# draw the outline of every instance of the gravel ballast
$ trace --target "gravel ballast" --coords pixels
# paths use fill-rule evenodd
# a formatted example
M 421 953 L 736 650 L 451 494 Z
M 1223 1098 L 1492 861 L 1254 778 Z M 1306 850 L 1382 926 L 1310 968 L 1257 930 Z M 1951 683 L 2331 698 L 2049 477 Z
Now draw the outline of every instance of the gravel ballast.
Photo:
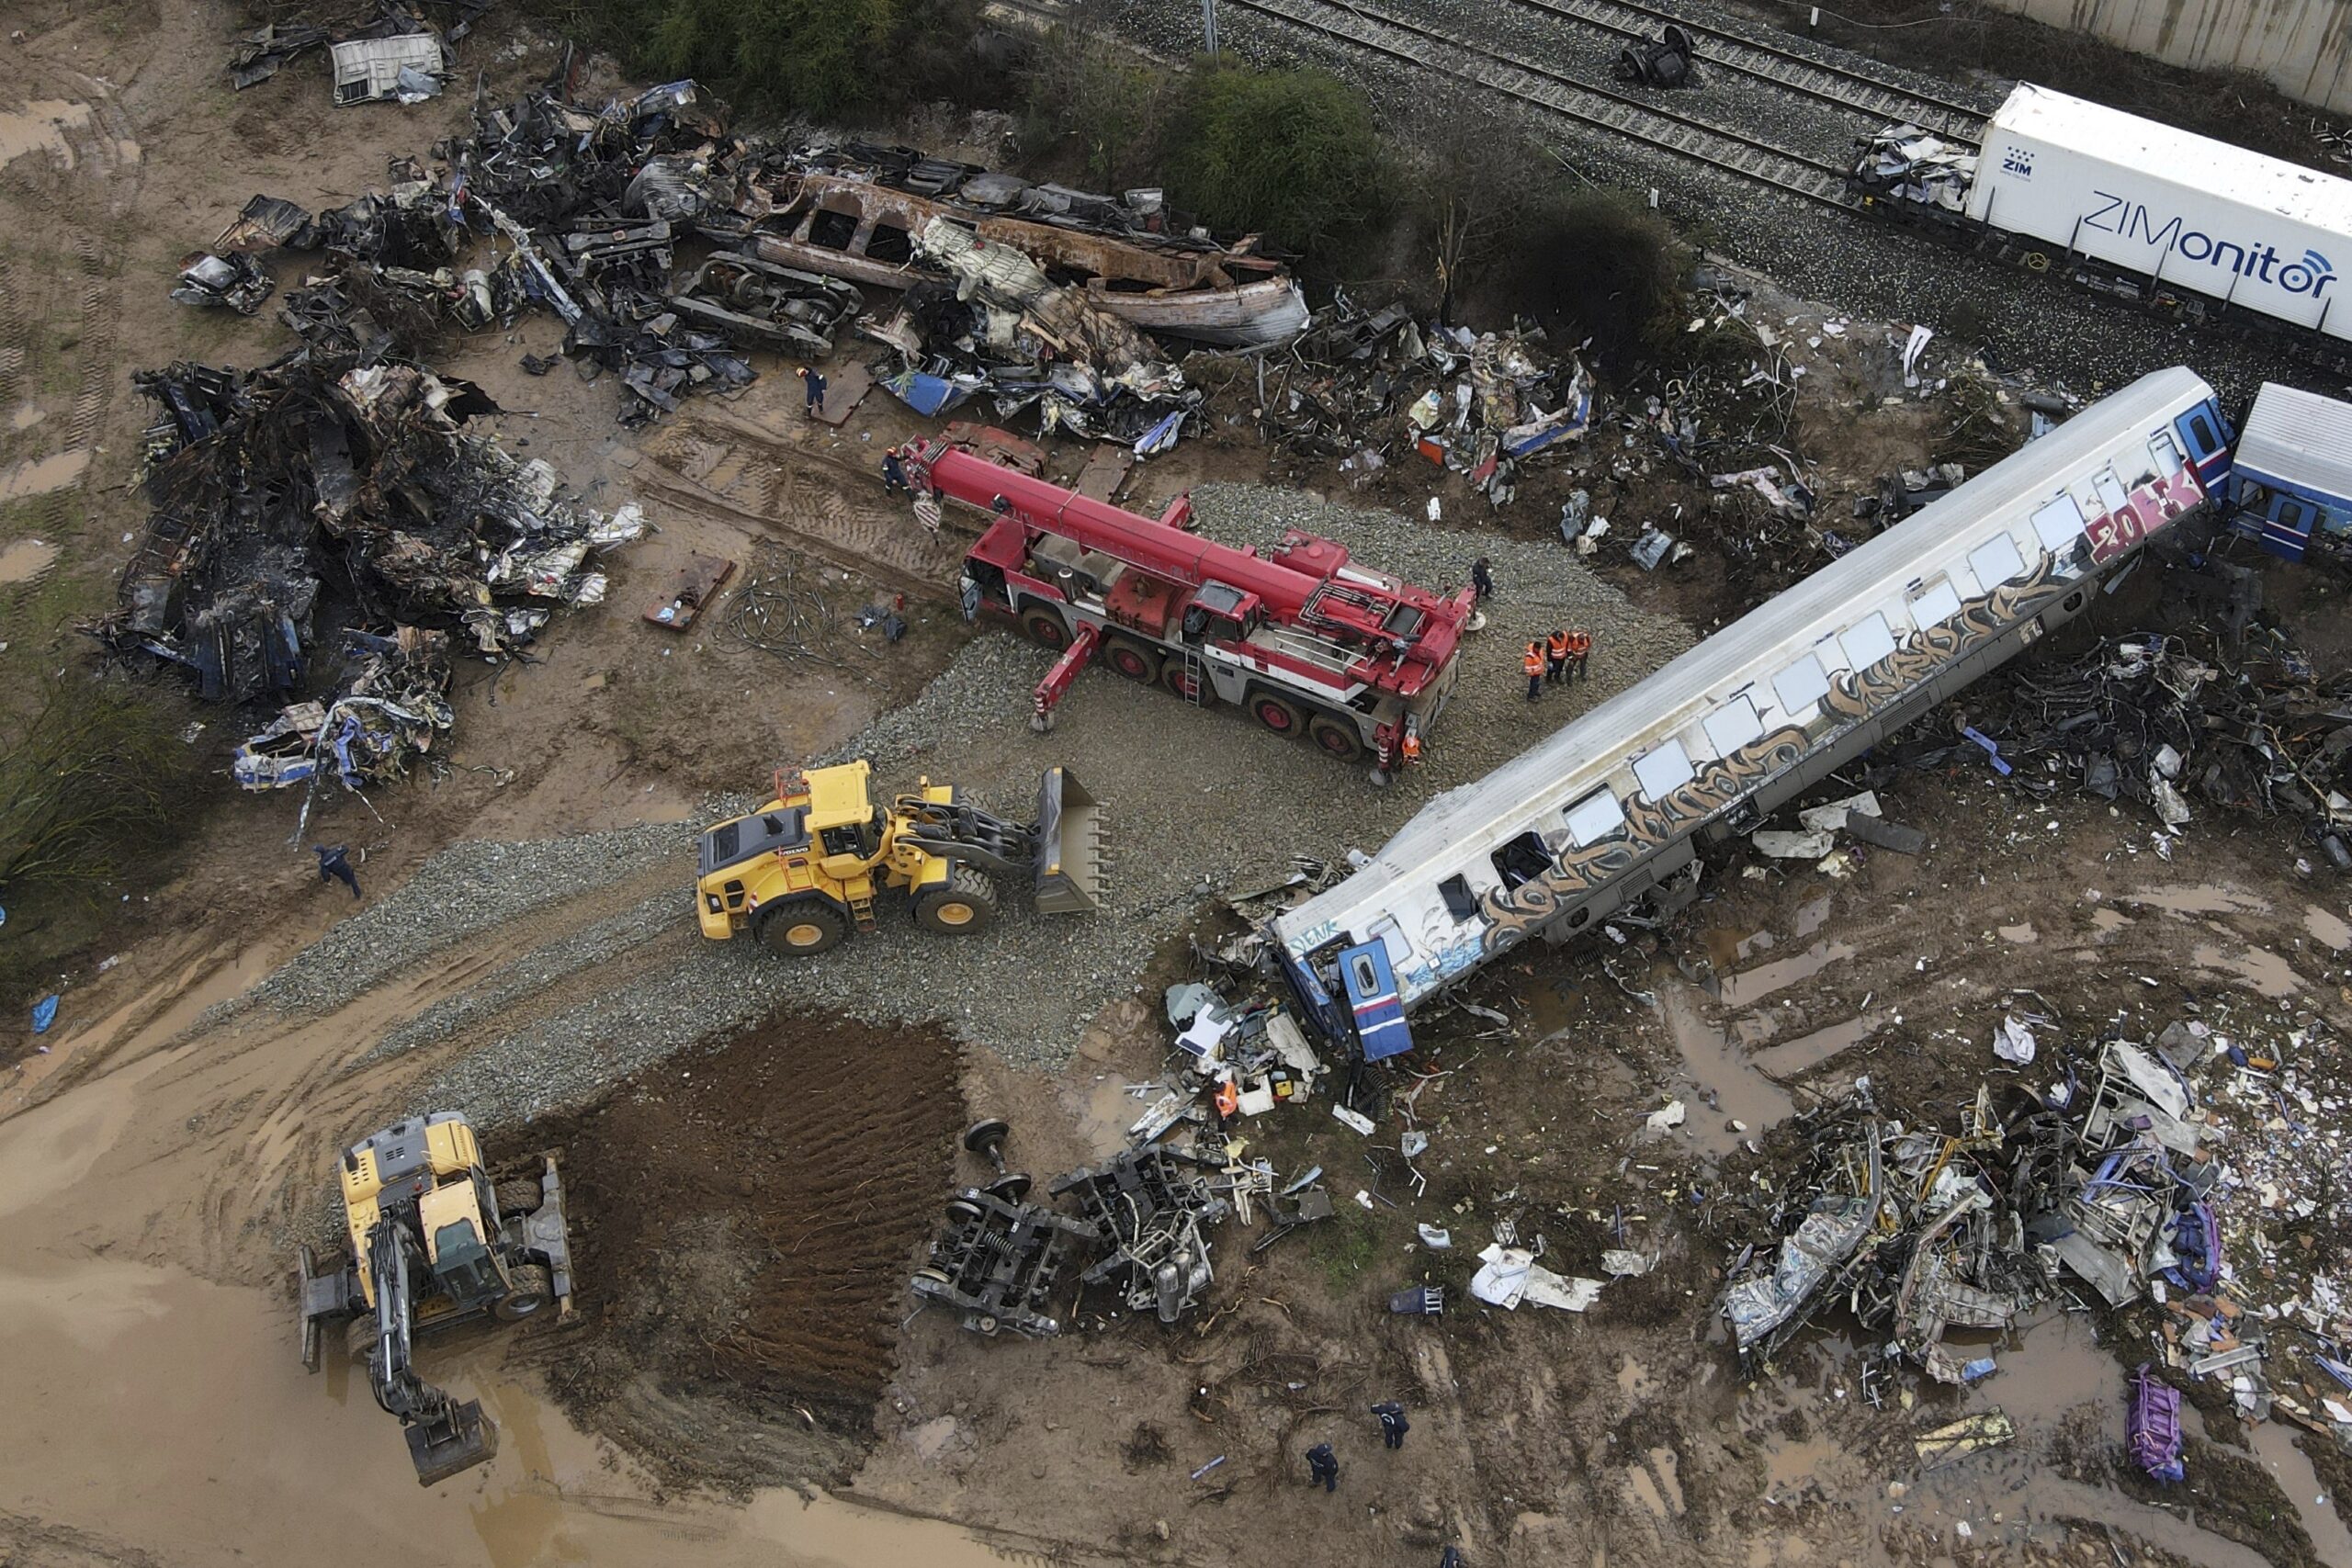
M 479 1030 L 485 1043 L 435 1063 L 407 1100 L 464 1109 L 487 1127 L 592 1102 L 611 1083 L 700 1041 L 716 1044 L 782 1004 L 876 1022 L 934 1021 L 1018 1065 L 1051 1068 L 1069 1059 L 1087 1021 L 1109 1000 L 1132 992 L 1149 959 L 1214 891 L 1247 891 L 1279 879 L 1295 853 L 1336 861 L 1348 848 L 1374 849 L 1436 791 L 1470 782 L 1684 649 L 1691 637 L 1678 620 L 1635 608 L 1562 545 L 1455 533 L 1385 513 L 1336 510 L 1300 491 L 1207 484 L 1193 492 L 1202 533 L 1229 543 L 1273 544 L 1291 527 L 1334 536 L 1360 560 L 1437 589 L 1460 586 L 1475 554 L 1488 555 L 1498 586 L 1486 629 L 1466 640 L 1463 678 L 1418 769 L 1384 789 L 1365 771 L 1261 729 L 1234 709 L 1201 711 L 1096 669 L 1080 677 L 1049 736 L 1029 729 L 1030 692 L 1054 656 L 1002 630 L 978 635 L 913 702 L 882 716 L 841 753 L 872 760 L 877 793 L 911 788 L 921 775 L 956 784 L 990 810 L 1025 820 L 1043 769 L 1061 763 L 1104 803 L 1111 873 L 1098 914 L 1041 917 L 1009 886 L 996 927 L 967 940 L 916 930 L 895 895 L 883 901 L 881 929 L 813 961 L 785 961 L 746 939 L 715 944 L 697 936 L 684 893 L 693 874 L 688 830 L 674 826 L 535 844 L 457 846 L 273 976 L 256 992 L 280 1006 L 328 1010 L 463 932 L 433 929 L 455 909 L 472 931 L 673 856 L 681 892 L 575 928 L 392 1027 L 364 1055 L 377 1061 Z M 1595 633 L 1590 681 L 1527 702 L 1519 658 L 1526 640 L 1566 625 Z

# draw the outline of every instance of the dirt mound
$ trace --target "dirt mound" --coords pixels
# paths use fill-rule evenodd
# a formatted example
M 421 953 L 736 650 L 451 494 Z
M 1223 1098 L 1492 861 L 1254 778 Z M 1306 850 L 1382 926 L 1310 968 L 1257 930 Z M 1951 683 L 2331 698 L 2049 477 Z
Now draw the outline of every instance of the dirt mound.
M 955 1043 L 936 1030 L 878 1030 L 832 1018 L 778 1014 L 711 1054 L 675 1057 L 630 1079 L 594 1110 L 534 1133 L 562 1146 L 579 1254 L 582 1330 L 550 1356 L 549 1381 L 577 1420 L 611 1437 L 674 1481 L 733 1486 L 825 1477 L 852 1462 L 869 1435 L 872 1405 L 890 1371 L 908 1268 L 937 1214 L 963 1117 Z

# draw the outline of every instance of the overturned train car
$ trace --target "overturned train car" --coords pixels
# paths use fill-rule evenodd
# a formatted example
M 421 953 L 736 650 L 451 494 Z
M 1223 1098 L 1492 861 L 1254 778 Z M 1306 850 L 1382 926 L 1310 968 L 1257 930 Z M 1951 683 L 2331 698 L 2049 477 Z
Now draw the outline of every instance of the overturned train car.
M 1698 849 L 1737 833 L 2086 607 L 2094 591 L 2151 536 L 2226 492 L 2233 439 L 2210 385 L 2185 367 L 2142 378 L 1775 598 L 1483 779 L 1434 798 L 1351 877 L 1272 920 L 1267 932 L 1305 1009 L 1328 1038 L 1375 1060 L 1410 1047 L 1404 1012 L 1533 936 L 1563 942 L 1638 897 L 1675 907 L 1696 891 Z

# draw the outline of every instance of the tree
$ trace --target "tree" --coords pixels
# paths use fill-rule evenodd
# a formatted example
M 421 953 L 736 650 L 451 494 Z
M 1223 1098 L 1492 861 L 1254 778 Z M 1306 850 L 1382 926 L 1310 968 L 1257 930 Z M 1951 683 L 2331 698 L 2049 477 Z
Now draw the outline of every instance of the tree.
M 820 118 L 831 117 L 869 96 L 867 58 L 891 39 L 897 18 L 894 0 L 663 0 L 644 51 L 649 62 L 666 76 L 694 76 L 745 99 Z
M 1306 70 L 1260 72 L 1244 67 L 1201 64 L 1185 86 L 1167 160 L 1170 200 L 1216 229 L 1261 232 L 1311 256 L 1335 260 L 1344 241 L 1367 231 L 1388 209 L 1387 172 L 1368 105 L 1359 91 L 1328 73 Z
M 71 889 L 111 874 L 130 853 L 180 816 L 195 776 L 191 750 L 175 732 L 178 718 L 170 705 L 118 682 L 48 682 L 16 736 L 0 745 L 0 894 L 12 901 L 30 889 Z

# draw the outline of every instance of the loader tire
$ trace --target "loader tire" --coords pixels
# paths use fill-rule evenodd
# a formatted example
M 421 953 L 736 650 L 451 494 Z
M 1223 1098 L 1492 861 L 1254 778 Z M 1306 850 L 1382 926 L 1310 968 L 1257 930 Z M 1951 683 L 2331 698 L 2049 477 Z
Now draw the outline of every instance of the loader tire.
M 914 908 L 915 919 L 923 929 L 946 934 L 963 935 L 981 931 L 994 923 L 999 908 L 996 886 L 984 873 L 965 864 L 952 865 L 946 882 L 923 893 Z
M 822 903 L 803 899 L 761 910 L 755 920 L 754 932 L 761 942 L 778 953 L 796 956 L 824 953 L 840 944 L 847 937 L 847 921 L 837 910 Z
M 493 1314 L 501 1322 L 516 1323 L 538 1314 L 554 1303 L 552 1272 L 542 1265 L 522 1264 L 509 1268 L 512 1291 L 492 1308 Z
M 1067 649 L 1071 639 L 1071 634 L 1062 616 L 1055 611 L 1042 606 L 1034 605 L 1021 613 L 1020 621 L 1023 630 L 1032 639 L 1046 649 L 1057 651 Z
M 1100 656 L 1106 667 L 1123 677 L 1142 684 L 1150 684 L 1158 679 L 1161 667 L 1161 654 L 1136 638 L 1115 635 L 1106 639 Z
M 345 1347 L 348 1359 L 356 1365 L 364 1365 L 371 1359 L 379 1342 L 378 1324 L 372 1308 L 346 1320 L 345 1331 Z
M 536 1212 L 545 1201 L 543 1185 L 537 1178 L 518 1178 L 496 1183 L 492 1192 L 497 1214 L 502 1217 L 527 1215 Z
M 1351 761 L 1359 759 L 1365 753 L 1360 734 L 1354 726 L 1329 715 L 1317 715 L 1308 722 L 1308 736 L 1320 750 L 1343 761 Z

